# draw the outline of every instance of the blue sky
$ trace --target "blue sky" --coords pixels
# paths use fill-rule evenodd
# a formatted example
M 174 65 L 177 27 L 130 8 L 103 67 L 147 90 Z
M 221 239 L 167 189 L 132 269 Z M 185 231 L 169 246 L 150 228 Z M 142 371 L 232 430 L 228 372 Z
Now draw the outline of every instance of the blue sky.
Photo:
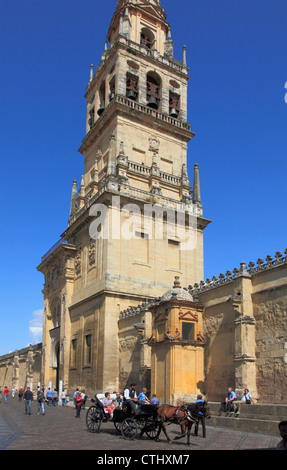
M 239 266 L 241 261 L 249 262 L 287 248 L 286 236 L 287 106 L 285 100 L 287 76 L 287 32 L 286 28 L 287 0 L 164 0 L 164 4 L 175 45 L 175 58 L 182 59 L 182 45 L 187 45 L 187 60 L 190 71 L 188 120 L 197 136 L 189 143 L 188 164 L 190 178 L 195 161 L 199 164 L 204 217 L 214 220 L 205 231 L 205 279 Z M 80 181 L 83 170 L 83 158 L 78 151 L 85 133 L 85 88 L 88 82 L 90 63 L 98 66 L 111 18 L 116 6 L 116 0 L 4 0 L 0 0 L 0 36 L 1 46 L 0 103 L 1 109 L 0 146 L 2 192 L 1 211 L 1 313 L 0 355 L 38 341 L 31 333 L 41 325 L 43 276 L 36 269 L 46 251 L 59 239 L 67 224 L 73 178 Z

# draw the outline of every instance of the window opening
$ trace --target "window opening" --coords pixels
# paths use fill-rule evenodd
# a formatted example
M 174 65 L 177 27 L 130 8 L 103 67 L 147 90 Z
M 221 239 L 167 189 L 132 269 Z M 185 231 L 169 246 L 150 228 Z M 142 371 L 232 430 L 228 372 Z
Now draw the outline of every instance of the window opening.
M 188 322 L 182 322 L 182 339 L 185 340 L 194 341 L 195 337 L 194 339 L 195 334 L 194 323 Z

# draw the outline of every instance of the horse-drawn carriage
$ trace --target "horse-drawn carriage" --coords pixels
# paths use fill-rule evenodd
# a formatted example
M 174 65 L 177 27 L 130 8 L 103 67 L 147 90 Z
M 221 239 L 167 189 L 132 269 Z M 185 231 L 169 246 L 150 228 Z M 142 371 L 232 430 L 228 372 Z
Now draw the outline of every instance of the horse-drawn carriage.
M 124 439 L 132 440 L 139 435 L 140 439 L 144 434 L 151 439 L 158 440 L 162 430 L 167 440 L 171 441 L 166 431 L 167 424 L 178 424 L 181 428 L 181 434 L 177 439 L 187 436 L 187 445 L 190 445 L 190 437 L 192 425 L 195 424 L 195 435 L 197 435 L 199 422 L 201 421 L 203 432 L 203 437 L 205 437 L 205 418 L 210 416 L 208 405 L 204 402 L 193 404 L 181 405 L 177 407 L 169 405 L 156 406 L 150 405 L 138 405 L 136 412 L 129 399 L 123 402 L 122 406 L 114 409 L 112 420 L 117 431 L 121 433 Z M 86 423 L 88 431 L 95 433 L 99 431 L 102 423 L 109 420 L 104 407 L 96 395 L 92 405 L 87 411 L 86 418 Z
M 141 436 L 145 433 L 150 439 L 154 439 L 157 434 L 160 421 L 157 416 L 157 406 L 149 405 L 138 405 L 138 409 L 136 413 L 128 400 L 123 402 L 122 406 L 114 409 L 112 421 L 115 427 L 122 435 L 125 439 L 132 440 L 137 436 L 139 431 L 141 432 Z M 109 415 L 105 412 L 105 408 L 97 396 L 95 398 L 93 405 L 88 410 L 86 416 L 86 423 L 88 431 L 95 433 L 99 431 L 102 423 L 109 421 Z

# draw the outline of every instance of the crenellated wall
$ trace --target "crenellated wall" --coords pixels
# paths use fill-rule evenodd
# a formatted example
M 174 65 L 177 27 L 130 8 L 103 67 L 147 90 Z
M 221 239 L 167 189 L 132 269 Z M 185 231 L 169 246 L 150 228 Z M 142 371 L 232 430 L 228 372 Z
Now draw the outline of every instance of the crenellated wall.
M 41 379 L 41 367 L 42 347 L 42 343 L 29 346 L 20 350 L 15 351 L 0 357 L 0 386 L 3 390 L 6 385 L 10 392 L 10 397 L 12 386 L 18 391 L 21 386 L 25 389 L 27 385 L 31 386 L 33 391 L 37 393 L 37 386 Z
M 187 288 L 193 297 L 205 306 L 204 317 L 204 336 L 206 340 L 205 353 L 205 362 L 206 392 L 210 400 L 221 400 L 229 386 L 233 387 L 240 397 L 245 387 L 249 389 L 254 397 L 262 403 L 287 403 L 287 324 L 286 320 L 287 312 L 287 250 L 284 251 L 285 257 L 280 252 L 276 252 L 275 257 L 268 255 L 265 261 L 261 258 L 248 264 L 241 263 L 240 267 L 226 273 Z

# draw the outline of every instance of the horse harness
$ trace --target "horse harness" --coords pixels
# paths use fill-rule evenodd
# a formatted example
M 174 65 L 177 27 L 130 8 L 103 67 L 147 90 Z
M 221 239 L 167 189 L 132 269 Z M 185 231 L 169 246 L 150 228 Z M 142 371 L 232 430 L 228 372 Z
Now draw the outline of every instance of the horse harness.
M 189 410 L 184 406 L 180 404 L 180 406 L 179 404 L 175 410 L 174 414 L 177 421 L 182 421 L 186 419 L 189 421 L 194 421 Z M 184 412 L 184 416 L 179 418 L 178 413 L 180 410 Z

